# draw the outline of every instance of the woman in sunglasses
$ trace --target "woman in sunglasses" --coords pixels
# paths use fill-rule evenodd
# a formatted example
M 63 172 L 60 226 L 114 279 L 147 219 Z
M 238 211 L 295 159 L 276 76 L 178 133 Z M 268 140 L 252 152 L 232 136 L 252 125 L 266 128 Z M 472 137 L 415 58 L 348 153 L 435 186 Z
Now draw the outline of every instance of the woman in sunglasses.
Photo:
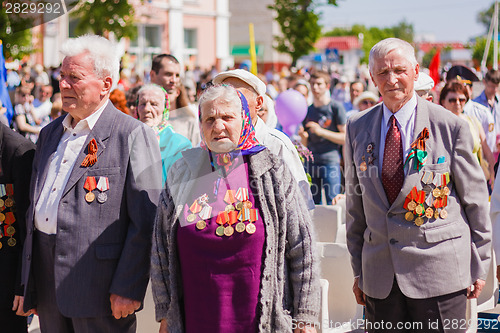
M 439 101 L 442 106 L 449 110 L 454 114 L 468 122 L 474 142 L 473 153 L 477 155 L 480 164 L 483 170 L 486 179 L 492 186 L 494 181 L 494 173 L 493 168 L 495 161 L 492 153 L 486 141 L 486 135 L 480 123 L 475 117 L 467 115 L 463 113 L 464 107 L 470 97 L 467 88 L 461 83 L 455 81 L 447 83 L 441 91 Z

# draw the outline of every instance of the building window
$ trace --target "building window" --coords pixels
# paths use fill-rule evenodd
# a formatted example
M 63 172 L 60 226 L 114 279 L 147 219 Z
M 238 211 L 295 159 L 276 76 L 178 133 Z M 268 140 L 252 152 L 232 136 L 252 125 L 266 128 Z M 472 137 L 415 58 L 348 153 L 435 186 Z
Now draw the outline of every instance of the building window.
M 186 28 L 185 30 L 184 28 L 184 48 L 187 49 L 197 49 L 197 30 L 195 29 Z

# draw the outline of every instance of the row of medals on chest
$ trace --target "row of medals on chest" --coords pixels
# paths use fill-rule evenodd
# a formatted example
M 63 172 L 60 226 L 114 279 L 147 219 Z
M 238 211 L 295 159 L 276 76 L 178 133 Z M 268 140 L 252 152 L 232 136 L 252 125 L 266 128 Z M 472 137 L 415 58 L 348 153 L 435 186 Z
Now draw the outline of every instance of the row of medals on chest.
M 14 189 L 13 184 L 0 184 L 0 238 L 3 238 L 5 235 L 9 237 L 7 244 L 12 247 L 16 245 L 16 239 L 12 237 L 16 231 L 12 224 L 15 222 L 15 218 L 14 213 L 16 209 L 15 202 L 13 197 L 14 193 Z M 0 241 L 0 248 L 2 248 L 2 244 Z M 7 213 L 6 210 L 11 210 Z
M 92 177 L 88 176 L 84 184 L 84 188 L 88 191 L 85 196 L 85 200 L 89 203 L 93 202 L 96 197 L 92 191 L 97 188 L 100 192 L 97 196 L 97 202 L 102 204 L 106 202 L 108 198 L 106 192 L 109 188 L 109 181 L 107 177 L 99 177 L 99 181 L 96 181 L 96 177 Z
M 223 200 L 227 205 L 223 211 L 218 212 L 216 222 L 219 226 L 216 230 L 215 234 L 220 237 L 225 236 L 229 237 L 233 235 L 235 231 L 239 233 L 246 232 L 251 235 L 257 231 L 254 223 L 258 218 L 258 209 L 252 209 L 252 204 L 249 200 L 248 189 L 240 187 L 236 192 L 233 190 L 227 190 Z M 204 194 L 195 200 L 189 208 L 190 214 L 186 217 L 187 221 L 191 223 L 195 221 L 197 216 L 201 219 L 196 222 L 196 228 L 203 231 L 207 226 L 206 220 L 212 216 L 212 208 L 208 203 L 208 195 Z M 243 222 L 248 220 L 248 225 Z
M 435 218 L 447 219 L 448 213 L 445 208 L 447 205 L 447 200 L 451 190 L 446 186 L 449 182 L 449 173 L 440 174 L 427 171 L 422 175 L 422 182 L 429 188 L 433 183 L 436 187 L 429 191 L 428 196 L 425 190 L 418 191 L 416 186 L 414 187 L 405 199 L 404 208 L 409 211 L 405 215 L 405 219 L 410 222 L 413 221 L 415 225 L 420 226 L 425 222 L 424 217 L 428 219 Z

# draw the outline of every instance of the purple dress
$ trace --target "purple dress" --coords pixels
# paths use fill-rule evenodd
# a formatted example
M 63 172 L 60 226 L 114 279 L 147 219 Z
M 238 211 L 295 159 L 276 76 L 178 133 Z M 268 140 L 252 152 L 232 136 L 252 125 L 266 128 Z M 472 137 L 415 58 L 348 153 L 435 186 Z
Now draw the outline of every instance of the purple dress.
M 212 217 L 206 220 L 206 227 L 200 231 L 196 226 L 196 222 L 200 220 L 198 213 L 191 225 L 177 228 L 178 250 L 181 267 L 184 301 L 185 333 L 212 332 L 257 332 L 259 315 L 258 305 L 265 236 L 265 231 L 259 208 L 249 188 L 247 163 L 241 163 L 242 157 L 235 159 L 227 177 L 218 180 L 218 173 L 214 172 L 195 185 L 179 219 L 186 219 L 191 214 L 190 207 L 197 198 L 204 194 L 208 194 L 208 203 L 212 208 Z M 228 188 L 236 193 L 240 188 L 248 190 L 248 200 L 259 213 L 255 225 L 255 234 L 250 234 L 245 231 L 241 233 L 236 231 L 236 223 L 232 225 L 235 229 L 231 236 L 218 236 L 215 231 L 219 226 L 216 222 L 218 213 L 225 210 L 228 203 L 224 201 Z

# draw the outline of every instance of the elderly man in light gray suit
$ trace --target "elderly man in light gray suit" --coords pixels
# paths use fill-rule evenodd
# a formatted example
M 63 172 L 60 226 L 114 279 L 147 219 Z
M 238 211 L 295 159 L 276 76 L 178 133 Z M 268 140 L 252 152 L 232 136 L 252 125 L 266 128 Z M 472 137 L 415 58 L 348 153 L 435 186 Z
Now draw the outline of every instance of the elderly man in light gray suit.
M 378 43 L 371 50 L 369 60 L 370 73 L 383 98 L 383 103 L 352 117 L 347 125 L 346 155 L 347 241 L 355 277 L 353 291 L 359 304 L 366 304 L 366 327 L 369 332 L 384 331 L 465 332 L 466 298 L 478 297 L 485 282 L 490 261 L 491 241 L 491 224 L 488 214 L 488 193 L 484 177 L 477 160 L 472 153 L 473 143 L 468 124 L 443 108 L 416 96 L 413 86 L 418 77 L 419 67 L 410 44 L 395 38 L 389 38 Z
M 118 111 L 109 100 L 110 89 L 118 78 L 119 62 L 115 46 L 104 38 L 96 36 L 84 36 L 66 41 L 62 49 L 65 56 L 62 64 L 60 84 L 63 106 L 68 115 L 57 119 L 43 129 L 40 135 L 35 157 L 31 187 L 31 205 L 27 214 L 27 236 L 24 249 L 22 280 L 25 286 L 24 311 L 35 309 L 39 313 L 41 332 L 135 332 L 136 322 L 134 312 L 140 308 L 148 281 L 152 230 L 161 186 L 161 169 L 159 148 L 154 132 L 140 122 Z

